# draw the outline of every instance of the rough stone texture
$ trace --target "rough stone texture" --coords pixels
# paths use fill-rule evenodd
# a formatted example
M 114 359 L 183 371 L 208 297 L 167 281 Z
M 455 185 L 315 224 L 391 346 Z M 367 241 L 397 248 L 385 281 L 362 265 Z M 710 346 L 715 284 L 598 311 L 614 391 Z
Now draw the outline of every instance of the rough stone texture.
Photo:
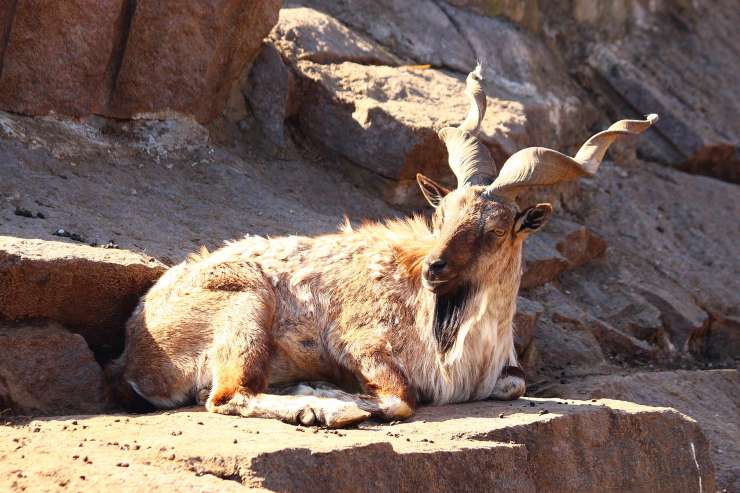
M 713 176 L 737 183 L 737 153 L 740 146 L 740 125 L 736 116 L 740 110 L 740 66 L 736 62 L 740 41 L 736 27 L 740 21 L 740 13 L 734 0 L 724 0 L 705 4 L 683 0 L 629 1 L 588 0 L 569 2 L 458 0 L 446 0 L 451 4 L 489 16 L 502 16 L 535 33 L 567 61 L 571 71 L 583 86 L 589 89 L 610 118 L 656 111 L 661 117 L 654 140 L 640 140 L 637 148 L 645 156 L 688 171 Z
M 73 0 L 61 2 L 38 0 L 6 0 L 0 8 L 0 108 L 28 114 L 47 114 L 51 112 L 78 116 L 100 111 L 105 108 L 112 81 L 113 62 L 111 58 L 120 37 L 121 19 L 126 0 Z
M 95 360 L 85 341 L 80 335 L 70 333 L 57 324 L 49 323 L 41 325 L 0 325 L 0 411 L 13 414 L 58 415 L 102 412 L 111 405 L 101 368 Z
M 607 248 L 607 243 L 587 227 L 564 219 L 554 218 L 548 222 L 547 228 L 526 240 L 524 251 L 523 275 L 521 283 L 522 289 L 528 289 L 543 285 L 556 279 L 565 271 L 579 267 L 603 255 Z
M 484 62 L 484 75 L 487 93 L 497 98 L 515 100 L 521 103 L 527 116 L 526 129 L 532 140 L 526 145 L 535 145 L 555 147 L 566 152 L 575 151 L 588 135 L 588 130 L 598 123 L 598 114 L 590 104 L 585 93 L 569 76 L 569 69 L 557 51 L 550 50 L 541 39 L 500 18 L 491 18 L 473 14 L 450 6 L 443 7 L 473 49 L 477 59 Z
M 587 129 L 596 123 L 598 117 L 583 91 L 571 80 L 561 59 L 533 35 L 499 19 L 477 16 L 444 4 L 421 0 L 406 2 L 327 2 L 319 1 L 298 2 L 316 9 L 284 9 L 283 19 L 270 36 L 302 81 L 303 95 L 299 112 L 301 130 L 311 138 L 359 166 L 393 181 L 385 196 L 394 204 L 415 207 L 423 204 L 412 177 L 420 170 L 437 178 L 449 178 L 445 151 L 434 131 L 442 125 L 459 124 L 467 110 L 460 80 L 475 66 L 475 59 L 484 61 L 485 88 L 490 97 L 487 115 L 483 125 L 483 138 L 499 165 L 513 152 L 530 145 L 546 145 L 568 152 L 576 148 L 587 136 Z M 340 21 L 362 33 L 368 33 L 388 50 L 414 64 L 430 64 L 398 68 L 361 66 L 370 63 L 384 63 L 380 49 L 368 42 L 363 44 L 372 56 L 358 53 L 359 33 L 353 37 L 340 27 Z M 308 30 L 315 24 L 334 26 L 321 38 L 322 46 L 311 36 L 298 37 L 294 32 L 300 26 Z M 397 28 L 402 33 L 406 44 L 388 41 Z M 443 59 L 429 58 L 427 51 L 432 49 Z M 459 38 L 466 49 L 454 49 Z M 445 44 L 445 50 L 434 48 L 440 42 Z M 456 58 L 470 51 L 475 56 Z M 450 74 L 435 67 L 454 70 Z
M 123 250 L 104 249 L 38 240 L 31 240 L 0 236 L 0 320 L 48 319 L 56 321 L 83 335 L 91 346 L 98 349 L 119 349 L 109 345 L 121 342 L 124 323 L 138 300 L 164 271 L 165 267 L 154 259 Z
M 721 360 L 729 359 L 733 358 L 737 359 L 740 354 L 740 318 L 736 317 L 728 317 L 718 319 L 710 320 L 706 347 L 704 348 L 710 358 Z
M 226 102 L 231 87 L 247 64 L 256 56 L 262 40 L 276 23 L 280 0 L 224 0 L 210 2 L 171 0 L 173 1 L 137 2 L 124 56 L 111 101 L 110 116 L 127 117 L 141 113 L 153 113 L 169 110 L 194 115 L 198 121 L 210 121 L 219 114 Z
M 282 52 L 299 60 L 305 60 L 324 64 L 350 61 L 362 64 L 399 65 L 400 60 L 375 42 L 351 30 L 333 17 L 311 8 L 297 7 L 281 9 L 278 23 L 270 36 Z
M 543 285 L 554 280 L 568 268 L 568 261 L 556 250 L 554 245 L 538 234 L 529 238 L 525 242 L 523 260 L 523 273 L 521 281 L 521 289 L 527 289 Z
M 288 5 L 304 5 L 326 13 L 358 31 L 367 34 L 390 51 L 411 63 L 428 64 L 467 73 L 475 64 L 475 54 L 467 41 L 441 7 L 433 0 L 413 0 L 409 1 L 385 0 L 303 0 L 289 2 Z
M 520 355 L 524 354 L 535 336 L 538 321 L 544 310 L 543 305 L 539 303 L 520 296 L 517 299 L 517 309 L 514 320 L 515 345 L 517 353 Z
M 740 110 L 740 68 L 735 62 L 740 45 L 740 39 L 735 28 L 740 21 L 740 14 L 734 1 L 722 1 L 703 6 L 687 4 L 681 8 L 645 16 L 643 26 L 639 25 L 617 43 L 607 41 L 596 43 L 587 59 L 587 65 L 621 97 L 620 106 L 647 108 L 661 114 L 661 121 L 656 127 L 658 132 L 668 143 L 660 149 L 652 149 L 645 145 L 638 147 L 647 155 L 671 164 L 707 155 L 706 147 L 740 145 L 740 126 L 736 116 Z M 672 39 L 672 43 L 655 43 L 655 38 Z M 647 46 L 651 49 L 649 56 L 644 56 Z
M 572 384 L 554 386 L 544 391 L 542 395 L 582 399 L 606 397 L 653 405 L 671 407 L 697 420 L 711 443 L 711 454 L 717 470 L 718 486 L 729 491 L 740 490 L 740 398 L 740 375 L 737 370 L 715 370 L 711 371 L 679 371 L 600 376 L 589 377 Z
M 297 63 L 304 91 L 299 117 L 301 129 L 310 137 L 362 167 L 399 183 L 386 196 L 395 204 L 422 204 L 415 182 L 416 172 L 422 172 L 436 179 L 447 178 L 451 175 L 444 146 L 436 135 L 436 129 L 461 123 L 469 104 L 462 91 L 462 78 L 438 70 L 409 67 L 364 66 L 349 62 L 333 65 L 321 65 L 303 61 Z M 523 109 L 517 102 L 489 98 L 488 115 L 482 126 L 482 139 L 499 159 L 515 151 L 527 139 Z
M 287 66 L 283 62 L 279 52 L 272 43 L 265 43 L 254 63 L 249 73 L 247 83 L 242 87 L 243 95 L 248 102 L 253 113 L 266 137 L 277 146 L 282 146 L 286 143 L 284 121 L 295 113 L 298 102 L 297 85 L 295 78 Z
M 267 490 L 312 492 L 397 490 L 450 491 L 620 491 L 697 492 L 700 480 L 704 491 L 715 491 L 714 470 L 709 457 L 709 446 L 695 422 L 674 411 L 609 400 L 591 402 L 532 399 L 506 403 L 488 402 L 422 409 L 413 421 L 392 426 L 368 423 L 357 430 L 337 431 L 301 429 L 274 421 L 221 416 L 191 410 L 143 416 L 85 416 L 20 423 L 0 429 L 0 453 L 5 457 L 0 466 L 0 488 L 32 487 L 52 491 L 71 489 L 118 489 L 156 491 L 235 491 L 245 486 Z
M 191 115 L 200 121 L 210 121 L 220 113 L 226 102 L 231 88 L 244 68 L 256 56 L 262 40 L 276 23 L 280 0 L 220 0 L 211 2 L 127 0 L 48 2 L 33 0 L 11 0 L 0 11 L 0 82 L 0 108 L 32 115 L 55 113 L 75 116 L 95 114 L 127 118 L 145 113 L 159 115 L 175 112 Z

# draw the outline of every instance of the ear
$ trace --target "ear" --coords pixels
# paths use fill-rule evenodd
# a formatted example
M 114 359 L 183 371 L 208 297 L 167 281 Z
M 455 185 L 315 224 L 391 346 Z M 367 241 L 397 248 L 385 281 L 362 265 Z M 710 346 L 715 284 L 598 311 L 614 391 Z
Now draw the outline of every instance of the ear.
M 541 203 L 526 209 L 517 215 L 514 228 L 515 234 L 530 234 L 539 231 L 549 219 L 553 210 L 552 205 L 548 203 Z
M 441 201 L 450 191 L 450 190 L 442 186 L 431 179 L 417 172 L 416 178 L 422 192 L 427 201 L 434 207 L 438 207 Z

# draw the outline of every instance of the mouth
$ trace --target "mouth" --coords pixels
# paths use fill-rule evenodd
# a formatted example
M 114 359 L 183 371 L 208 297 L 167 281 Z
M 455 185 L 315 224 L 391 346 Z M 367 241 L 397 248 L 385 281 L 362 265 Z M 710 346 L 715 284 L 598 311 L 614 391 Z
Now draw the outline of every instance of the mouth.
M 437 280 L 429 280 L 425 278 L 422 278 L 422 286 L 426 289 L 436 294 L 440 294 L 445 292 L 449 287 L 449 282 L 453 279 Z

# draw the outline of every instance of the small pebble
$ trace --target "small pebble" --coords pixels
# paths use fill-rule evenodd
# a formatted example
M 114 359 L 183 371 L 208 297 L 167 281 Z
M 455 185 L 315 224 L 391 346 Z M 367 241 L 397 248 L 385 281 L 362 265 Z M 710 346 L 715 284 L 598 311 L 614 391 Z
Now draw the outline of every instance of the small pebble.
M 548 414 L 549 412 L 549 411 L 545 409 L 541 409 L 543 410 L 540 410 L 538 414 L 541 415 Z
M 32 212 L 26 209 L 18 207 L 16 207 L 14 213 L 15 215 L 23 217 L 32 218 L 34 217 Z
M 504 413 L 500 413 L 499 416 L 499 418 L 504 418 L 505 416 L 505 414 Z
M 126 468 L 129 467 L 129 464 L 124 462 L 120 462 L 116 464 L 118 467 L 122 467 Z

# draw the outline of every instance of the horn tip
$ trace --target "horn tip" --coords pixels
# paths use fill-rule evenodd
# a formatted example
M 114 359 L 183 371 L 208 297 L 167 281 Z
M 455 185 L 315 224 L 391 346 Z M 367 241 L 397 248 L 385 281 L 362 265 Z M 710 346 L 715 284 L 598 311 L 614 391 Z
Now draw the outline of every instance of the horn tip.
M 655 124 L 659 119 L 659 115 L 655 113 L 653 113 L 646 115 L 646 119 L 649 123 L 651 125 Z

